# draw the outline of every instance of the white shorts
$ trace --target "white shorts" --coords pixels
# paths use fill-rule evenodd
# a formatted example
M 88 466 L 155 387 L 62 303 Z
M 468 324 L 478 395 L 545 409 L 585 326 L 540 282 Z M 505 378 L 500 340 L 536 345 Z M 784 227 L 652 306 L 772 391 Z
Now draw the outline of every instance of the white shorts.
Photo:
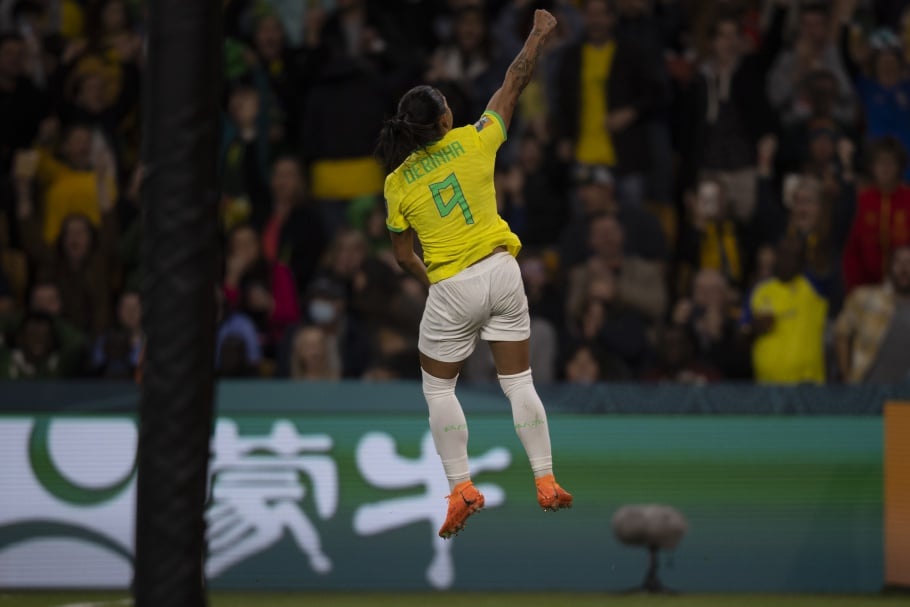
M 468 358 L 475 348 L 478 338 L 487 341 L 521 341 L 530 338 L 530 323 L 527 300 L 518 263 L 508 252 L 500 252 L 482 260 L 452 277 L 431 285 L 420 327 L 418 349 L 426 356 L 442 362 L 460 362 Z

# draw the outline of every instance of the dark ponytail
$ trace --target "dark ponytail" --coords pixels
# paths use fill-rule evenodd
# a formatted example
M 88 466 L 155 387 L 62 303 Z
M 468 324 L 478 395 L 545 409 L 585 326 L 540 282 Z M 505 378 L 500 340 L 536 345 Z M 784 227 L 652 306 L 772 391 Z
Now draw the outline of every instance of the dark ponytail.
M 441 93 L 431 86 L 423 85 L 413 88 L 404 95 L 399 102 L 396 116 L 384 122 L 377 144 L 375 154 L 387 172 L 392 172 L 412 153 L 441 138 L 442 134 L 439 125 L 439 119 L 446 111 L 445 101 Z

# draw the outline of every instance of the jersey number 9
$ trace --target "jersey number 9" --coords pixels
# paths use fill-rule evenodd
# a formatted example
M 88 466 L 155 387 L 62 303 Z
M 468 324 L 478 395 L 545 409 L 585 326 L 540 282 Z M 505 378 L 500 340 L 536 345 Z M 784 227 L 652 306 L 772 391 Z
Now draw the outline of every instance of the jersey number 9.
M 433 198 L 441 217 L 447 217 L 457 205 L 460 208 L 464 217 L 466 224 L 474 224 L 474 220 L 468 203 L 465 198 L 464 194 L 455 174 L 453 172 L 443 180 L 429 185 Z M 444 202 L 443 193 L 451 187 L 452 193 L 448 200 Z

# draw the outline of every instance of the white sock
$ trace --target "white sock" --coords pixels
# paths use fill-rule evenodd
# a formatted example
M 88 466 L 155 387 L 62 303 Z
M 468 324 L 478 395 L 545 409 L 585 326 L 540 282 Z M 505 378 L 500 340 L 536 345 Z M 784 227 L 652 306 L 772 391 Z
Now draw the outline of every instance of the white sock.
M 535 479 L 552 473 L 552 454 L 545 410 L 533 384 L 531 368 L 523 372 L 513 375 L 498 375 L 501 387 L 511 404 L 515 429 L 526 451 Z
M 451 379 L 441 379 L 422 371 L 423 379 L 423 390 L 429 412 L 429 424 L 437 451 L 440 456 L 451 490 L 458 484 L 470 479 L 467 448 L 468 434 L 466 419 L 461 406 L 455 394 L 455 387 L 458 377 Z

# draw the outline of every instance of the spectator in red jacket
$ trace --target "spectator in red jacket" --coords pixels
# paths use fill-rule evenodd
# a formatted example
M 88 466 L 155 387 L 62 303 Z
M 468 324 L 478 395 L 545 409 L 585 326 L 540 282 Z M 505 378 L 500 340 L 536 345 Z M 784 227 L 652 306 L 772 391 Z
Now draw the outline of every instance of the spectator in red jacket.
M 844 252 L 843 267 L 846 287 L 848 291 L 858 286 L 882 283 L 885 273 L 885 266 L 895 248 L 910 244 L 910 187 L 901 182 L 901 175 L 907 164 L 907 153 L 898 140 L 889 137 L 881 140 L 873 146 L 871 153 L 871 169 L 873 185 L 859 193 L 856 211 Z
M 294 277 L 287 266 L 278 261 L 270 262 L 264 258 L 258 234 L 248 224 L 233 229 L 229 237 L 224 290 L 226 301 L 231 308 L 241 308 L 252 317 L 260 331 L 263 349 L 268 353 L 272 353 L 275 345 L 285 330 L 299 319 L 300 311 Z

